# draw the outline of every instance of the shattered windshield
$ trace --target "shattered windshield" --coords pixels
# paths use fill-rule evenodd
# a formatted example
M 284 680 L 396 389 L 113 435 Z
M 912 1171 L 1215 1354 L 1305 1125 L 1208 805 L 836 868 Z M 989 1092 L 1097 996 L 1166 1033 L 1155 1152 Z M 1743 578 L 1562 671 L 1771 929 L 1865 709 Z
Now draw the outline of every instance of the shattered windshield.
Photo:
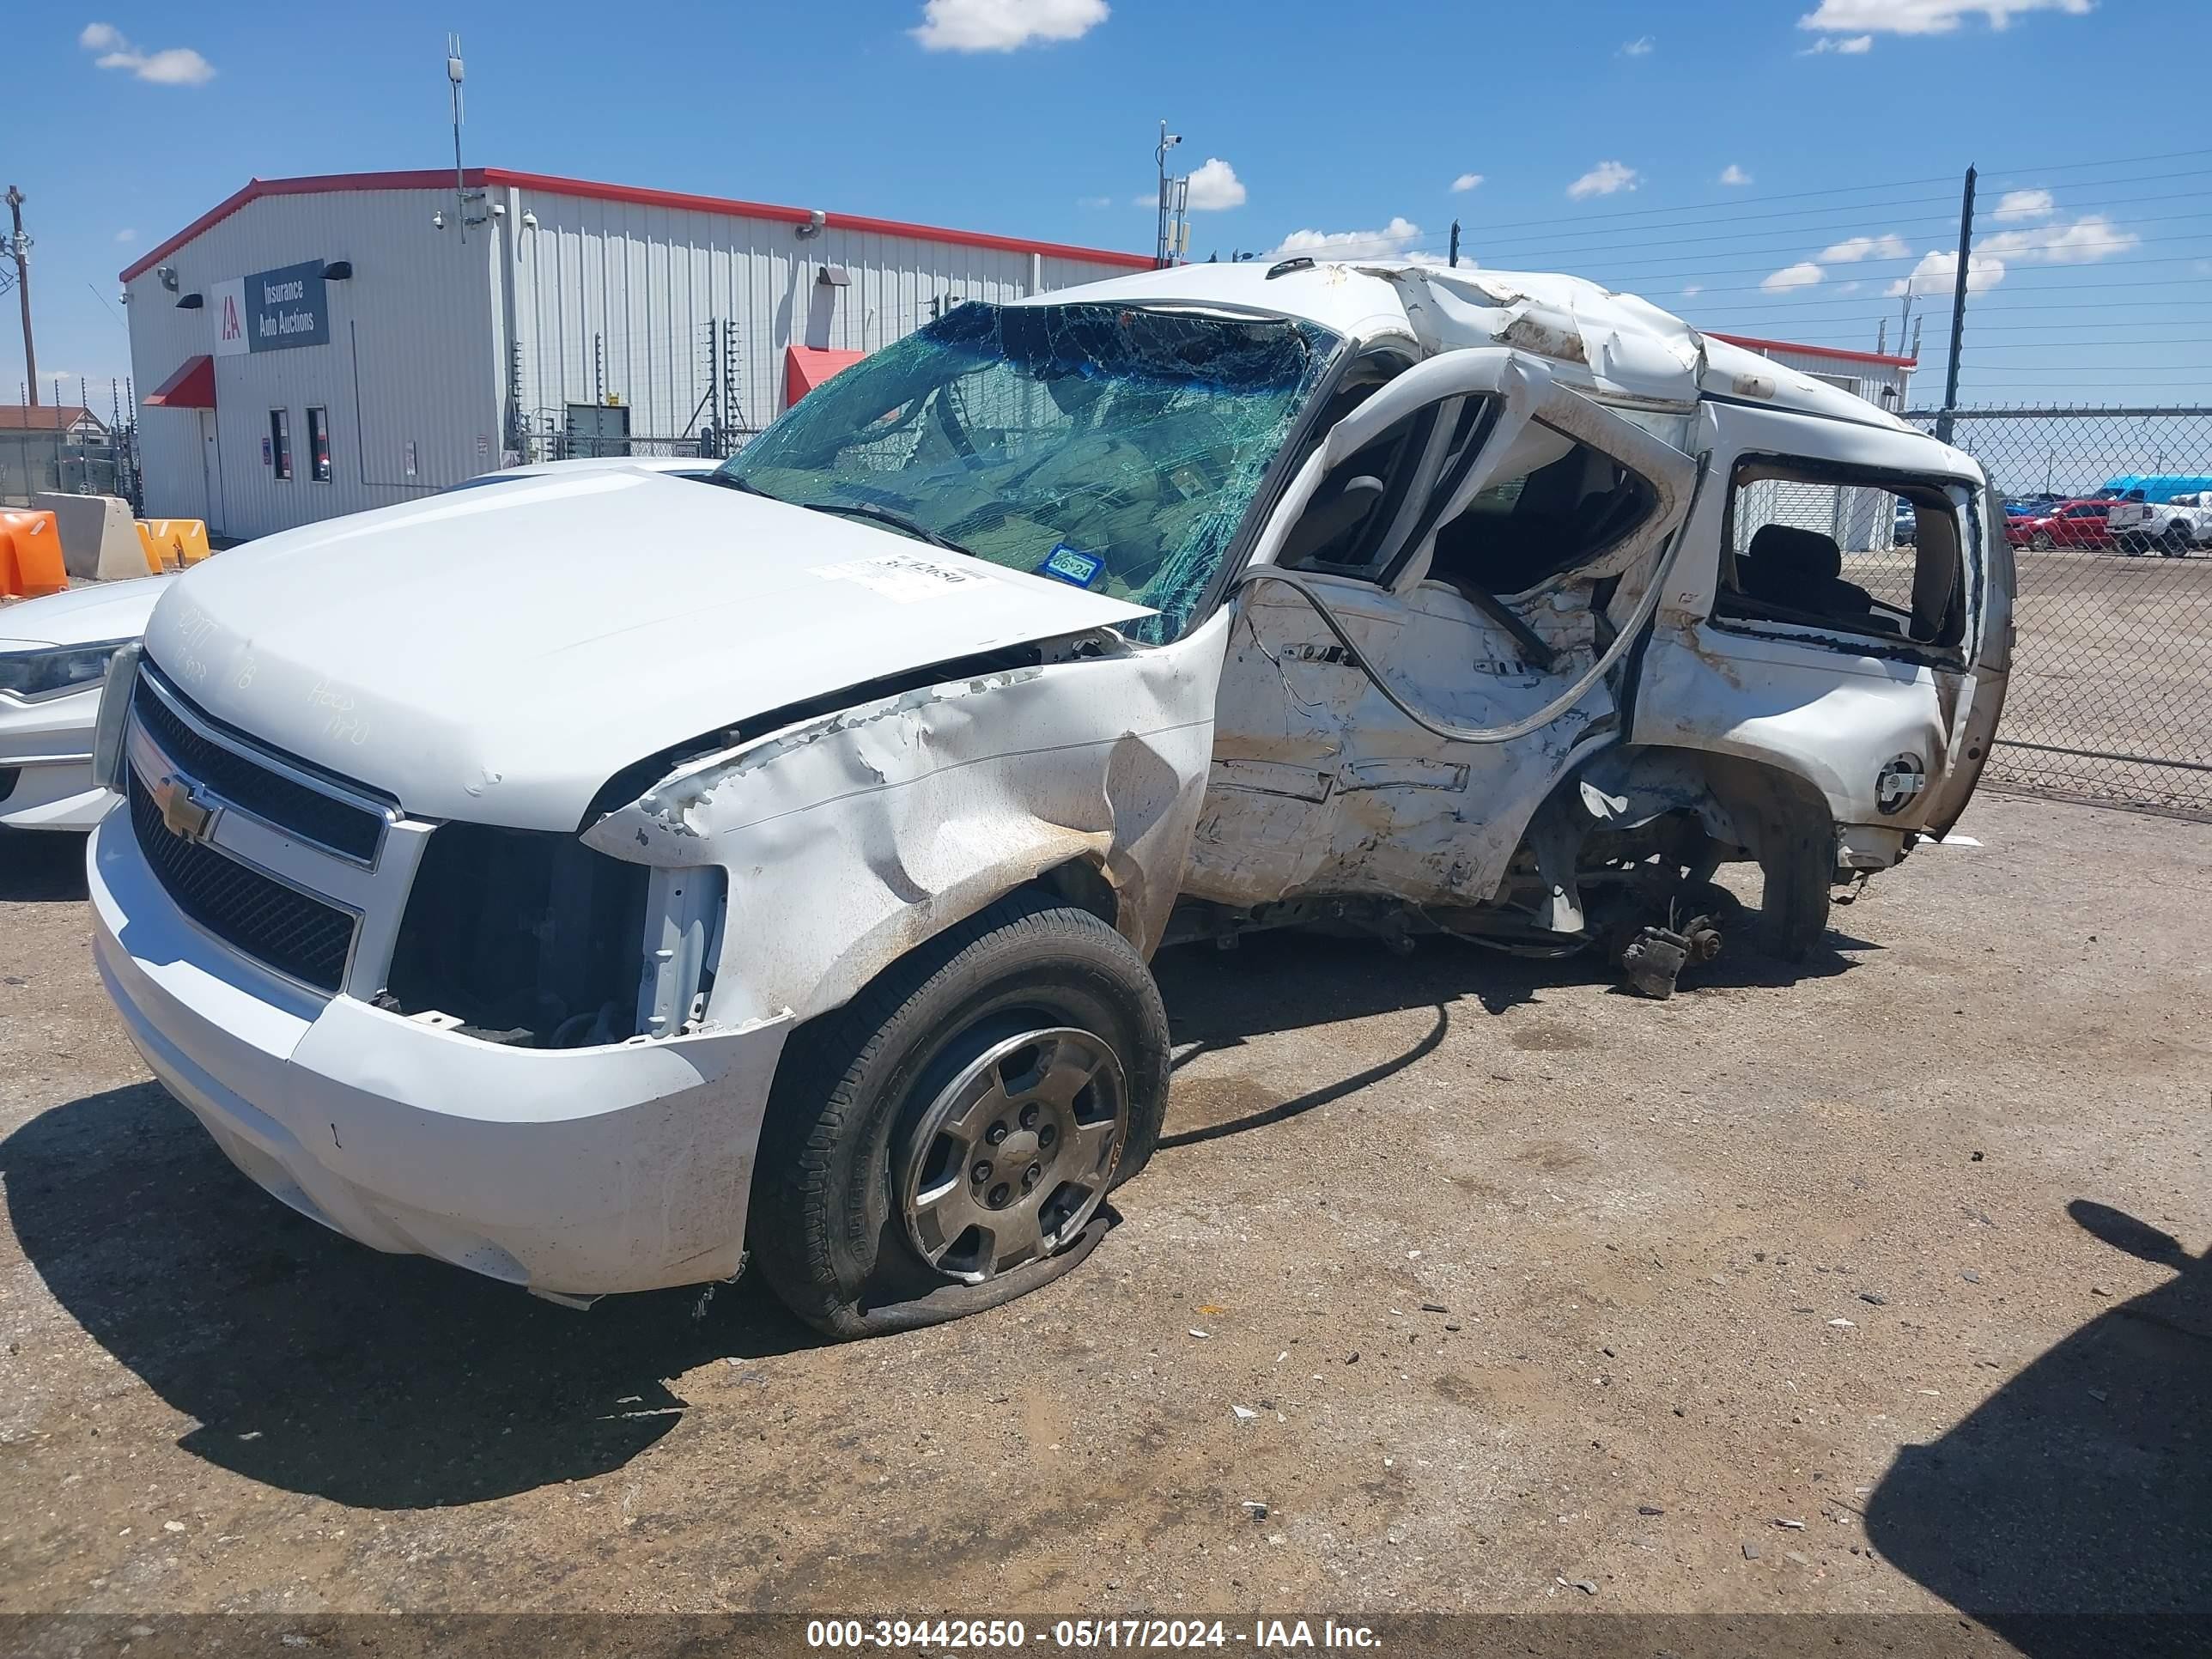
M 1156 609 L 1160 615 L 1122 626 L 1127 636 L 1156 644 L 1182 633 L 1337 339 L 1310 323 L 1224 317 L 1100 304 L 1004 307 L 968 304 L 854 365 L 806 396 L 720 470 L 724 478 L 791 502 L 851 511 L 998 563 Z

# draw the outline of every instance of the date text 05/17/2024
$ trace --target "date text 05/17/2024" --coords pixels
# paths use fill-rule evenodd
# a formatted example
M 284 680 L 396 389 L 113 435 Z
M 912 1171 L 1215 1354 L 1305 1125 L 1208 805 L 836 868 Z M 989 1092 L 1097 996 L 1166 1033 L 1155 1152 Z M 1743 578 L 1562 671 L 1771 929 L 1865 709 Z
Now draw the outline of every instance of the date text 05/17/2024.
M 1004 1650 L 1035 1644 L 1062 1650 L 1197 1649 L 1241 1646 L 1257 1651 L 1310 1650 L 1377 1650 L 1381 1638 L 1369 1626 L 1303 1620 L 1259 1619 L 1244 1630 L 1219 1620 L 1127 1617 L 1124 1618 L 1060 1620 L 1032 1630 L 1019 1620 L 974 1619 L 866 1620 L 854 1618 L 809 1620 L 805 1636 L 810 1649 L 899 1650 L 913 1649 Z

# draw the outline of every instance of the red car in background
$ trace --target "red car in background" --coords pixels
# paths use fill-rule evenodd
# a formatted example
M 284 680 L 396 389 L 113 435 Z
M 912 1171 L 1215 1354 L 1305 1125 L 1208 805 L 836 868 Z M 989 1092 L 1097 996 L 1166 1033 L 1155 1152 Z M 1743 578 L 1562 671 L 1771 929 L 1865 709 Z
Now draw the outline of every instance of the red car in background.
M 2103 500 L 2074 500 L 2057 502 L 2046 511 L 2035 516 L 2007 519 L 2007 538 L 2014 546 L 2042 550 L 2059 547 L 2103 549 L 2113 545 L 2107 520 L 2112 503 Z

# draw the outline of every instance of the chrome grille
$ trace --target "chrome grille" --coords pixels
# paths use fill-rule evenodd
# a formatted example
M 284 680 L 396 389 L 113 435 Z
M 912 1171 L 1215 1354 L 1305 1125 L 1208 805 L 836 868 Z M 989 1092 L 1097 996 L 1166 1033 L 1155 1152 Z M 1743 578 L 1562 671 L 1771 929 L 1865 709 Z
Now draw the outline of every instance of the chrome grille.
M 240 951 L 310 987 L 334 995 L 342 985 L 356 925 L 355 917 L 207 847 L 169 831 L 159 807 L 135 771 L 128 779 L 128 805 L 136 837 L 152 870 L 179 908 L 193 921 Z

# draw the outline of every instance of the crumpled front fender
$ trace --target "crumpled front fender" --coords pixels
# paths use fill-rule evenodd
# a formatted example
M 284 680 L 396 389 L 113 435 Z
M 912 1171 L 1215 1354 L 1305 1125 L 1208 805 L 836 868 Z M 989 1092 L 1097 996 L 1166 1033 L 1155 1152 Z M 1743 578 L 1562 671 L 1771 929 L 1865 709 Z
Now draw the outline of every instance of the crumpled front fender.
M 1219 616 L 1181 642 L 952 678 L 787 726 L 686 764 L 586 830 L 586 843 L 613 856 L 665 867 L 720 866 L 727 872 L 727 907 L 708 1021 L 729 1025 L 791 1012 L 802 1020 L 840 1005 L 905 952 L 1045 871 L 1078 859 L 1093 865 L 1115 895 L 1117 928 L 1146 955 L 1158 945 L 1182 878 L 1208 769 L 1224 619 Z

